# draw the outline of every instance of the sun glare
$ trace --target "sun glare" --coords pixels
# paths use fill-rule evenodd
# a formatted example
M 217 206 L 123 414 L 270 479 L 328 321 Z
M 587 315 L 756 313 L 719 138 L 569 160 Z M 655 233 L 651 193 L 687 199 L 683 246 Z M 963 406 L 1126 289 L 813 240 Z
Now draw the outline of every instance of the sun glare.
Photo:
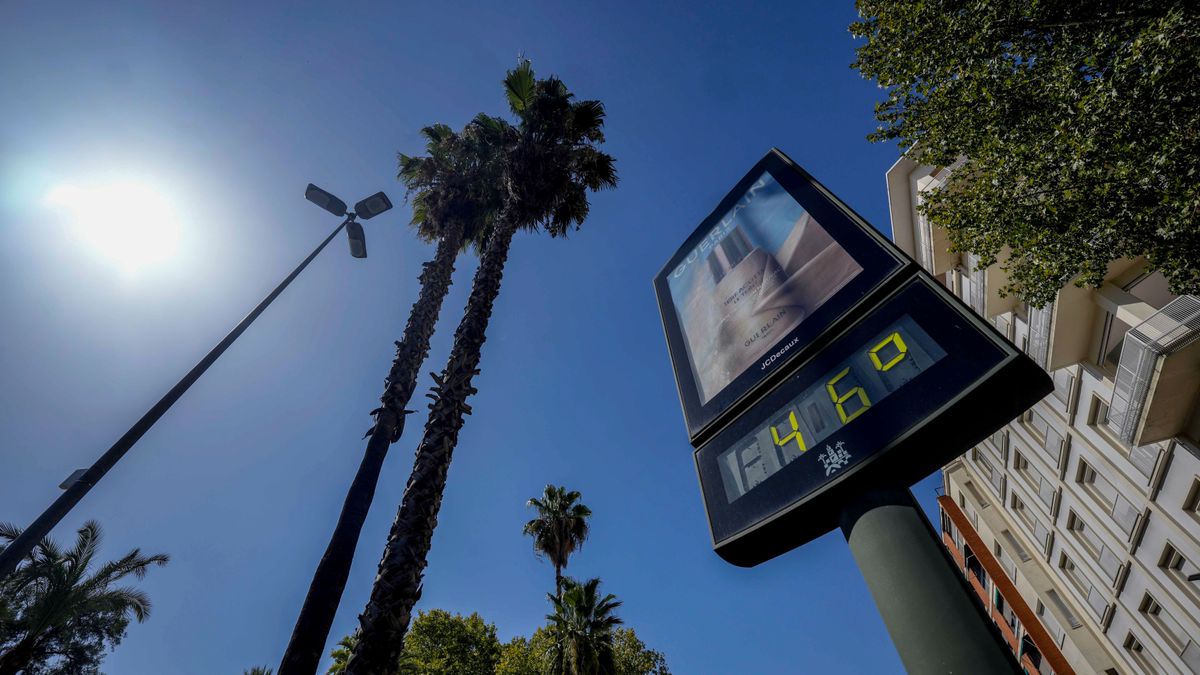
M 48 192 L 45 200 L 47 205 L 66 216 L 76 238 L 94 254 L 116 265 L 127 273 L 134 273 L 143 268 L 168 260 L 176 254 L 181 233 L 178 218 L 170 199 L 162 192 L 149 184 L 136 181 L 115 181 L 94 185 L 62 184 Z

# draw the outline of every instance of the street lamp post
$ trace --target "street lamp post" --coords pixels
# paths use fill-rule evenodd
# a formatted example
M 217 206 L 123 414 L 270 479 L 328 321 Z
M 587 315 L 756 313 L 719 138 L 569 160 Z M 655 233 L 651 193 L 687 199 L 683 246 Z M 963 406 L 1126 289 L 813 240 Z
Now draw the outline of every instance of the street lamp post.
M 305 198 L 333 214 L 344 219 L 311 253 L 223 339 L 97 460 L 90 468 L 78 470 L 59 486 L 65 491 L 29 526 L 0 553 L 0 581 L 15 571 L 20 560 L 28 556 L 34 548 L 60 521 L 205 372 L 250 325 L 291 283 L 343 228 L 347 228 L 352 256 L 366 258 L 365 237 L 361 226 L 355 219 L 367 220 L 392 208 L 392 203 L 382 191 L 357 203 L 354 212 L 348 212 L 344 201 L 310 183 L 305 192 Z

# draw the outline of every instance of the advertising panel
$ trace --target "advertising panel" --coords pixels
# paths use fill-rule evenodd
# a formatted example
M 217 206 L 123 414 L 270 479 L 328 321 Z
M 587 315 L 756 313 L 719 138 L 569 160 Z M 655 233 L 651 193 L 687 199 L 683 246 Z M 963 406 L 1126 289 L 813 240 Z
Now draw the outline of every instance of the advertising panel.
M 771 151 L 740 181 L 683 244 L 654 281 L 689 435 L 694 444 L 719 418 L 733 416 L 752 392 L 807 348 L 810 342 L 860 303 L 908 262 L 862 219 L 776 149 Z
M 668 276 L 668 285 L 686 347 L 689 366 L 698 385 L 700 403 L 706 404 L 743 372 L 762 359 L 781 337 L 790 333 L 863 269 L 829 234 L 770 174 L 764 172 L 720 219 L 717 224 Z

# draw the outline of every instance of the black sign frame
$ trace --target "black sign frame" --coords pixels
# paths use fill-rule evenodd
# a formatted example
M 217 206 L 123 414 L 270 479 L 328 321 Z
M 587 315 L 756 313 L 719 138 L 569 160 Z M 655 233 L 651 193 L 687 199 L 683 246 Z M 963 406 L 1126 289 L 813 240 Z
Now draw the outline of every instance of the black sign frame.
M 889 282 L 912 274 L 915 264 L 847 205 L 779 150 L 773 147 L 738 183 L 684 243 L 653 280 L 689 439 L 694 446 L 699 446 L 718 429 L 736 417 L 760 394 L 778 382 L 790 368 L 790 364 L 806 357 L 819 337 L 852 315 L 856 309 L 889 289 Z M 766 353 L 775 357 L 755 368 L 746 369 L 706 403 L 701 403 L 686 344 L 667 279 L 764 173 L 775 179 L 862 268 L 856 276 L 798 326 L 775 341 Z
M 923 272 L 908 281 L 857 322 L 833 338 L 825 348 L 791 371 L 787 379 L 693 453 L 715 550 L 725 560 L 739 566 L 753 566 L 799 546 L 837 527 L 842 505 L 853 496 L 873 488 L 912 484 L 979 442 L 1054 389 L 1049 376 L 991 326 L 963 307 L 947 290 Z M 716 465 L 717 457 L 855 348 L 903 314 L 912 317 L 948 354 L 904 386 L 905 396 L 890 396 L 872 409 L 862 425 L 847 424 L 840 432 L 821 441 L 822 447 L 842 441 L 850 448 L 868 448 L 870 453 L 809 489 L 795 487 L 813 463 L 793 462 L 730 504 Z M 972 364 L 970 354 L 982 354 L 981 348 L 991 356 Z M 774 481 L 778 489 L 754 492 Z

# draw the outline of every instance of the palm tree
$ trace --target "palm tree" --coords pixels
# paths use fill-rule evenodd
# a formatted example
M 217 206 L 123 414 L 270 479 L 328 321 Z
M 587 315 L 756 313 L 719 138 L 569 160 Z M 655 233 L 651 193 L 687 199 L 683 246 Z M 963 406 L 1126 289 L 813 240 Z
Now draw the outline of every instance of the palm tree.
M 612 613 L 621 603 L 611 594 L 600 597 L 598 593 L 599 579 L 595 577 L 583 583 L 567 578 L 564 582 L 561 598 L 548 595 L 554 609 L 553 613 L 548 615 L 553 639 L 553 661 L 559 675 L 617 675 L 613 649 L 613 630 L 624 622 Z
M 563 487 L 547 485 L 541 499 L 531 498 L 527 504 L 537 509 L 537 517 L 527 522 L 523 528 L 523 534 L 533 537 L 535 551 L 549 558 L 555 568 L 555 596 L 561 598 L 563 581 L 562 570 L 567 566 L 570 555 L 581 548 L 588 535 L 587 519 L 592 515 L 588 506 L 576 503 L 582 495 L 576 491 L 568 491 Z
M 361 530 L 365 522 L 389 446 L 400 438 L 420 368 L 427 355 L 443 301 L 449 289 L 458 252 L 472 245 L 478 250 L 482 234 L 499 199 L 495 182 L 482 174 L 488 168 L 477 161 L 483 155 L 476 146 L 483 141 L 476 132 L 457 134 L 441 123 L 422 129 L 428 155 L 420 158 L 399 154 L 399 178 L 405 185 L 413 203 L 412 223 L 421 239 L 438 244 L 433 259 L 425 263 L 419 277 L 421 291 L 411 310 L 402 339 L 396 343 L 396 353 L 381 399 L 381 407 L 372 412 L 376 423 L 368 431 L 369 441 L 325 553 L 319 563 L 280 666 L 278 675 L 313 675 L 317 668 L 350 571 Z
M 136 548 L 118 560 L 105 563 L 93 570 L 92 565 L 102 538 L 100 526 L 94 521 L 88 521 L 77 533 L 76 545 L 65 551 L 48 538 L 39 543 L 23 564 L 5 581 L 0 593 L 21 599 L 12 624 L 20 638 L 0 656 L 0 675 L 12 675 L 26 668 L 38 658 L 43 658 L 47 645 L 65 632 L 77 629 L 80 624 L 99 621 L 125 624 L 130 613 L 139 622 L 145 621 L 150 611 L 150 600 L 144 592 L 128 587 L 112 588 L 116 582 L 130 575 L 141 580 L 152 565 L 166 565 L 170 558 L 164 554 L 145 556 Z M 0 524 L 0 540 L 14 541 L 21 530 L 9 524 Z
M 356 643 L 356 639 L 354 635 L 344 636 L 338 643 L 338 646 L 332 651 L 330 655 L 333 661 L 325 675 L 341 675 L 344 673 L 346 662 L 349 658 L 351 651 Z
M 393 673 L 415 603 L 420 599 L 422 578 L 452 455 L 465 415 L 472 411 L 466 401 L 476 391 L 471 382 L 477 373 L 488 322 L 499 290 L 512 237 L 518 228 L 536 231 L 544 227 L 551 236 L 562 236 L 583 222 L 588 212 L 588 191 L 616 186 L 614 159 L 593 147 L 603 141 L 604 106 L 598 101 L 572 101 L 573 96 L 558 78 L 536 80 L 529 62 L 524 61 L 503 80 L 510 106 L 519 123 L 514 128 L 501 119 L 480 115 L 471 123 L 493 142 L 487 145 L 494 151 L 485 163 L 500 166 L 505 203 L 489 234 L 463 318 L 457 328 L 448 362 L 432 389 L 430 411 L 401 506 L 394 520 L 368 604 L 360 616 L 359 641 L 346 668 L 347 675 Z

